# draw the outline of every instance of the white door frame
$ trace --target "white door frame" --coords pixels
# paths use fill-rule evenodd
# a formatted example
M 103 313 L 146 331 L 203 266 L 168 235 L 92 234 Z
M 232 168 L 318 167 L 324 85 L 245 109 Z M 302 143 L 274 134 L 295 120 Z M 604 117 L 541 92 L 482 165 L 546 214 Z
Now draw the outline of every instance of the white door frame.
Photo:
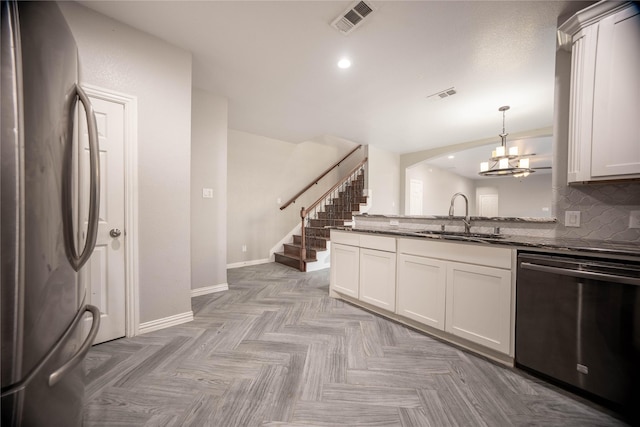
M 125 209 L 124 216 L 125 228 L 124 232 L 125 254 L 125 332 L 127 338 L 138 335 L 140 319 L 139 314 L 138 232 L 138 175 L 137 170 L 138 162 L 137 155 L 138 151 L 137 124 L 137 97 L 121 93 L 89 84 L 81 84 L 88 96 L 120 104 L 124 109 L 124 202 Z

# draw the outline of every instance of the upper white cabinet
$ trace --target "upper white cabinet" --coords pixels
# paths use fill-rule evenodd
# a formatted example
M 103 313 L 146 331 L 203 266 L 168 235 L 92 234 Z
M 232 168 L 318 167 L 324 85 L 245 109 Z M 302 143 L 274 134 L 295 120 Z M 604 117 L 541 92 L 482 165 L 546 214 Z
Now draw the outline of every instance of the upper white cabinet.
M 595 181 L 640 178 L 640 78 L 640 9 L 629 2 L 606 2 L 598 3 L 577 13 L 559 28 L 559 38 L 564 48 L 572 50 L 568 165 L 568 182 Z

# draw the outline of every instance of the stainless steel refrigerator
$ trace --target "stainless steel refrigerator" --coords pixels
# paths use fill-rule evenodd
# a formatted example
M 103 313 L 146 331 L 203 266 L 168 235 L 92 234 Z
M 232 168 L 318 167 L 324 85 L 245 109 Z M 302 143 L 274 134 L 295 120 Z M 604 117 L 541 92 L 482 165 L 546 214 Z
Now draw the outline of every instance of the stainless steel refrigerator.
M 78 273 L 93 251 L 96 237 L 99 196 L 99 170 L 96 122 L 90 103 L 78 84 L 78 59 L 75 41 L 62 13 L 55 2 L 3 2 L 1 29 L 1 176 L 0 180 L 1 246 L 0 250 L 1 300 L 1 417 L 3 426 L 72 426 L 82 424 L 83 361 L 98 330 L 100 313 L 97 308 L 84 304 L 84 284 L 80 282 Z M 90 153 L 90 177 L 79 177 L 77 172 L 78 151 L 73 136 L 78 99 L 84 104 L 89 127 Z M 89 179 L 90 195 L 89 225 L 86 230 L 79 230 L 77 202 L 81 179 Z M 93 320 L 89 332 L 83 331 L 83 319 L 88 311 Z M 81 241 L 78 236 L 83 233 L 87 237 Z

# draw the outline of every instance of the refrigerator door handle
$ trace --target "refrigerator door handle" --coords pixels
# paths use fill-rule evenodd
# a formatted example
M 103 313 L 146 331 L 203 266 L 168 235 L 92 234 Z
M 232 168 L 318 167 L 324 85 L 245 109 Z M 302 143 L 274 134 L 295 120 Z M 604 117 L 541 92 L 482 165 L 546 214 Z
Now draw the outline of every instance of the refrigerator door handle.
M 100 318 L 100 310 L 95 306 L 87 304 L 82 311 L 82 314 L 89 312 L 92 314 L 92 324 L 88 335 L 83 343 L 78 350 L 65 364 L 49 375 L 48 384 L 52 387 L 63 378 L 66 373 L 72 369 L 85 358 L 99 330 Z
M 15 383 L 2 388 L 1 398 L 24 390 L 27 386 L 51 358 L 55 354 L 56 354 L 75 330 L 86 312 L 90 311 L 93 317 L 92 325 L 88 335 L 81 347 L 68 362 L 49 376 L 49 385 L 52 386 L 61 379 L 64 374 L 80 362 L 85 356 L 94 340 L 99 328 L 100 318 L 100 312 L 98 308 L 92 305 L 87 304 L 80 310 L 76 314 L 70 325 L 42 359 L 38 363 L 23 379 Z
M 96 244 L 99 220 L 100 190 L 100 170 L 99 147 L 98 133 L 96 120 L 93 108 L 88 97 L 80 85 L 76 83 L 75 87 L 76 95 L 83 105 L 85 110 L 88 129 L 89 144 L 90 182 L 89 207 L 87 233 L 87 237 L 82 251 L 79 255 L 75 246 L 75 239 L 73 235 L 73 227 L 69 227 L 67 233 L 71 233 L 67 240 L 69 243 L 71 251 L 70 261 L 75 271 L 79 271 L 83 265 L 87 262 L 91 255 Z M 72 223 L 72 209 L 70 205 L 67 214 L 70 220 L 69 223 Z

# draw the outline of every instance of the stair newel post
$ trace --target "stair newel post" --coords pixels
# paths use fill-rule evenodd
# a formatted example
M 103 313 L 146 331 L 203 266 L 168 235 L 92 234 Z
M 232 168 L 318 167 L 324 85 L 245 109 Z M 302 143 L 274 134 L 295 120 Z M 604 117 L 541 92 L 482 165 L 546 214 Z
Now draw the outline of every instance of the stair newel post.
M 301 223 L 301 234 L 300 257 L 300 265 L 299 270 L 303 272 L 307 269 L 305 267 L 306 251 L 306 234 L 305 219 L 307 215 L 307 212 L 303 206 L 300 211 Z

